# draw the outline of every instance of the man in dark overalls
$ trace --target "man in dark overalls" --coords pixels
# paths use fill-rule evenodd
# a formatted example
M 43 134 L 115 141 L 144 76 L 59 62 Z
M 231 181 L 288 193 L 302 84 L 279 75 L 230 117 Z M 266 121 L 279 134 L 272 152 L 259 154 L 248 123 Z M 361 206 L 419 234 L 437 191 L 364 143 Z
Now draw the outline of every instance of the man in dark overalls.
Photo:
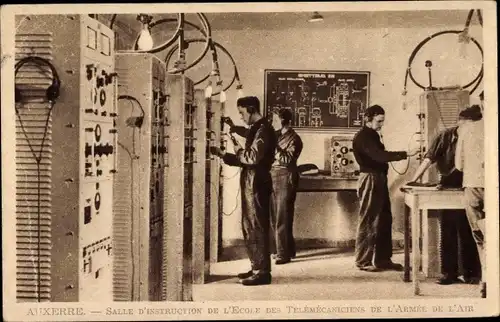
M 469 223 L 464 209 L 447 209 L 439 211 L 441 232 L 440 236 L 441 248 L 441 266 L 442 276 L 437 280 L 437 284 L 446 285 L 463 282 L 458 279 L 459 275 L 459 266 L 463 266 L 463 278 L 466 283 L 479 284 L 481 269 L 478 253 Z M 423 161 L 417 170 L 410 183 L 415 182 L 421 178 L 424 173 L 432 164 L 436 164 L 437 169 L 440 174 L 440 185 L 444 188 L 462 188 L 463 173 L 455 168 L 455 152 L 458 136 L 458 126 L 454 126 L 439 133 L 434 139 L 424 157 Z M 459 116 L 459 124 L 463 123 L 463 116 Z M 459 262 L 459 253 L 461 259 Z
M 276 131 L 277 143 L 275 158 L 271 171 L 273 186 L 273 192 L 271 196 L 271 229 L 272 235 L 270 239 L 273 256 L 276 260 L 275 264 L 280 265 L 288 263 L 296 256 L 296 250 L 295 241 L 293 235 L 293 227 L 294 209 L 299 177 L 297 166 L 297 161 L 303 148 L 303 144 L 301 139 L 291 126 L 293 115 L 289 109 L 280 109 L 275 111 L 271 114 L 273 118 L 272 125 Z M 246 138 L 249 130 L 244 127 L 235 125 L 230 118 L 223 119 L 230 127 L 230 132 L 235 133 Z
M 272 240 L 272 245 L 276 253 L 276 264 L 280 265 L 288 263 L 296 254 L 296 250 L 295 241 L 293 235 L 293 229 L 294 209 L 299 177 L 297 166 L 297 161 L 303 149 L 303 144 L 299 135 L 295 132 L 291 126 L 293 115 L 289 109 L 280 109 L 273 112 L 273 127 L 276 131 L 277 141 L 277 145 L 275 157 L 275 161 L 272 167 L 271 172 L 273 183 L 273 189 L 271 207 L 271 221 L 273 236 Z
M 274 160 L 274 153 L 276 146 L 276 138 L 274 130 L 267 120 L 260 115 L 260 102 L 256 96 L 239 98 L 237 104 L 238 111 L 244 123 L 250 126 L 245 135 L 245 147 L 241 147 L 237 141 L 233 140 L 235 153 L 231 154 L 214 147 L 211 148 L 212 153 L 221 157 L 226 164 L 243 168 L 240 175 L 242 226 L 243 235 L 251 265 L 251 270 L 237 275 L 243 285 L 259 285 L 271 283 L 271 267 L 269 241 L 270 219 L 270 200 L 272 189 L 270 170 Z
M 360 175 L 358 181 L 358 196 L 360 200 L 360 206 L 356 241 L 355 258 L 356 266 L 361 270 L 372 272 L 383 270 L 402 270 L 403 266 L 392 262 L 392 220 L 391 205 L 387 182 L 388 162 L 402 160 L 419 152 L 416 148 L 408 152 L 403 151 L 393 152 L 386 151 L 377 131 L 381 130 L 385 119 L 385 111 L 380 105 L 373 105 L 365 110 L 365 124 L 361 130 L 357 132 L 353 140 L 353 153 L 360 168 Z

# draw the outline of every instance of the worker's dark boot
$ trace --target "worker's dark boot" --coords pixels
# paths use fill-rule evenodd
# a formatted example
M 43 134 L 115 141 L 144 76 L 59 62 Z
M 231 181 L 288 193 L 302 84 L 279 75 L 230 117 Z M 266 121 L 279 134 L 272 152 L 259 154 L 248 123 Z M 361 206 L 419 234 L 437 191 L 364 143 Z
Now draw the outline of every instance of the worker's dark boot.
M 371 272 L 379 272 L 383 270 L 379 268 L 372 265 L 368 265 L 366 266 L 360 266 L 359 269 L 364 271 Z
M 447 275 L 449 274 L 445 274 L 435 282 L 440 285 L 449 285 L 457 283 L 461 283 L 457 276 Z
M 286 264 L 292 261 L 291 260 L 290 258 L 279 257 L 279 255 L 276 259 L 275 264 L 277 265 L 281 265 Z
M 240 279 L 245 279 L 250 277 L 254 275 L 252 270 L 249 271 L 244 273 L 237 274 L 239 275 L 236 276 Z
M 254 275 L 252 275 L 252 276 L 242 280 L 242 284 L 246 286 L 250 286 L 263 285 L 271 284 L 271 274 L 269 273 L 258 273 Z
M 390 261 L 374 265 L 381 270 L 386 270 L 403 271 L 404 269 L 404 267 L 400 264 Z

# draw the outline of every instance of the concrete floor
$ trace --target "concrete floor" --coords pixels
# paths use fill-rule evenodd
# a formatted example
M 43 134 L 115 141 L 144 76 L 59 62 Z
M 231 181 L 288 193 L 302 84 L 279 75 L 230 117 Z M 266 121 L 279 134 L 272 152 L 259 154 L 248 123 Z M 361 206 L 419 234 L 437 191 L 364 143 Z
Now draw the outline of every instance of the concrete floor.
M 435 279 L 429 279 L 421 278 L 421 296 L 413 295 L 412 283 L 405 283 L 402 279 L 402 272 L 387 271 L 375 273 L 371 273 L 358 270 L 354 265 L 353 253 L 338 253 L 331 249 L 319 249 L 299 252 L 297 258 L 290 263 L 278 266 L 273 263 L 272 272 L 272 284 L 261 286 L 242 286 L 234 275 L 249 270 L 249 263 L 248 259 L 216 263 L 211 266 L 211 275 L 208 284 L 193 286 L 193 301 L 236 301 L 269 300 L 332 300 L 403 299 L 418 298 L 422 299 L 437 298 L 479 298 L 479 285 L 457 284 L 443 286 L 435 284 Z M 394 252 L 393 261 L 403 264 L 403 252 Z

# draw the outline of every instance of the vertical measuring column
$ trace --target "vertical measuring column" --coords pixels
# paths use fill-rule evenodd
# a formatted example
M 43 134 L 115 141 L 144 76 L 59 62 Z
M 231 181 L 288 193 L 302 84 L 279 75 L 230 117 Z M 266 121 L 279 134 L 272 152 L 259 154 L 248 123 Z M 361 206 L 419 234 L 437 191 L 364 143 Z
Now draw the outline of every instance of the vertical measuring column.
M 211 181 L 207 181 L 207 174 L 210 174 L 210 154 L 207 155 L 207 138 L 210 139 L 210 130 L 207 126 L 207 115 L 208 111 L 206 101 L 204 94 L 204 90 L 195 90 L 194 96 L 196 107 L 194 116 L 196 127 L 195 135 L 196 141 L 194 142 L 196 159 L 198 162 L 194 163 L 193 172 L 194 183 L 193 188 L 193 278 L 193 282 L 199 284 L 203 284 L 208 276 L 206 272 L 205 257 L 205 240 L 207 239 L 205 226 L 206 224 L 206 217 L 210 215 L 209 211 L 210 201 L 209 186 Z
M 176 301 L 191 300 L 192 276 L 192 208 L 193 204 L 192 189 L 192 169 L 194 158 L 193 134 L 194 130 L 192 119 L 193 113 L 193 88 L 192 81 L 182 75 L 167 75 L 166 86 L 168 98 L 168 117 L 171 121 L 168 130 L 168 152 L 166 160 L 167 164 L 165 174 L 166 180 L 171 183 L 165 186 L 164 207 L 163 272 L 163 300 Z

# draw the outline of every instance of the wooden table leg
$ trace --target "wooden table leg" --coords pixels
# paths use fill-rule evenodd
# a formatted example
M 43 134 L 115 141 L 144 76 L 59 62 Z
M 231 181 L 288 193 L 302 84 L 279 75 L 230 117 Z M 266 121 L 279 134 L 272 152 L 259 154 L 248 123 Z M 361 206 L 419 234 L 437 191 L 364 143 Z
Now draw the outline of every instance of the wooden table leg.
M 405 204 L 404 209 L 404 219 L 403 223 L 404 227 L 404 274 L 403 281 L 406 282 L 410 282 L 410 256 L 409 251 L 410 247 L 409 246 L 410 238 L 409 223 L 410 211 L 409 207 Z
M 412 224 L 411 222 L 412 236 L 412 278 L 414 293 L 415 295 L 419 295 L 420 291 L 419 287 L 418 274 L 420 270 L 420 245 L 419 241 L 420 233 L 420 210 L 418 207 L 418 198 L 416 195 L 411 206 L 411 216 Z

